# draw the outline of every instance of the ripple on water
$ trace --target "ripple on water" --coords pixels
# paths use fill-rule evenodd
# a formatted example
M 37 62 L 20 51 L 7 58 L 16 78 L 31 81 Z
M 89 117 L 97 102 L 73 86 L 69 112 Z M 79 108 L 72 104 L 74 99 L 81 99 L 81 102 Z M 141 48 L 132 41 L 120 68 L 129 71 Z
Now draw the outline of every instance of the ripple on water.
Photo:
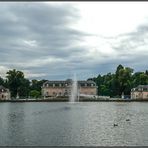
M 135 103 L 130 102 L 130 103 L 103 102 L 91 102 L 71 104 L 61 102 L 63 103 L 41 103 L 9 104 L 5 104 L 5 111 L 2 115 L 4 108 L 0 108 L 0 119 L 1 124 L 0 133 L 0 145 L 27 145 L 36 146 L 40 145 L 53 146 L 63 145 L 64 146 L 69 145 L 94 146 L 123 145 L 129 146 L 138 145 L 148 145 L 148 140 L 147 136 L 148 130 L 148 109 L 147 104 Z M 113 124 L 118 124 L 118 126 L 114 127 Z

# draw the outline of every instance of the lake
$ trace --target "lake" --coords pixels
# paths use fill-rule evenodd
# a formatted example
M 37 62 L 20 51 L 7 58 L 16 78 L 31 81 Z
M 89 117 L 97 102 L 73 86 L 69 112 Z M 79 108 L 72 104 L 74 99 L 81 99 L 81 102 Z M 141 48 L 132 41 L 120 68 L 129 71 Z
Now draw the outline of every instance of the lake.
M 148 102 L 88 102 L 74 103 L 74 104 L 66 102 L 40 102 L 10 103 L 0 103 L 0 145 L 3 146 L 134 146 L 139 145 L 144 146 L 148 146 Z

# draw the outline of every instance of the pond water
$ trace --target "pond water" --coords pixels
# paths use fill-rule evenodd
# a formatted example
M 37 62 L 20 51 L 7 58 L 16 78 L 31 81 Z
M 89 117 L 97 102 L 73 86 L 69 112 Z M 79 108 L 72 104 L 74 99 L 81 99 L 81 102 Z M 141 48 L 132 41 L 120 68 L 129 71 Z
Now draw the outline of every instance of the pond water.
M 23 103 L 0 103 L 0 145 L 3 146 L 119 146 L 134 146 L 139 145 L 144 146 L 148 146 L 148 103 L 144 102 L 83 102 L 79 103 L 57 102 L 27 102 Z

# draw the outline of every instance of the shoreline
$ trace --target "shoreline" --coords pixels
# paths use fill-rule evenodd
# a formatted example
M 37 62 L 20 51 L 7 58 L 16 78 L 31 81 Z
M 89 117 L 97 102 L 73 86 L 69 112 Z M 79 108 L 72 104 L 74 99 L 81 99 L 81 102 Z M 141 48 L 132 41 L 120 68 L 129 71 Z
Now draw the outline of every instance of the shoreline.
M 68 98 L 52 98 L 50 99 L 22 99 L 6 100 L 0 100 L 0 104 L 2 102 L 13 102 L 11 103 L 16 102 L 69 102 Z M 116 99 L 112 98 L 108 99 L 92 99 L 88 98 L 86 99 L 80 99 L 79 102 L 148 102 L 148 99 L 143 100 L 141 99 Z

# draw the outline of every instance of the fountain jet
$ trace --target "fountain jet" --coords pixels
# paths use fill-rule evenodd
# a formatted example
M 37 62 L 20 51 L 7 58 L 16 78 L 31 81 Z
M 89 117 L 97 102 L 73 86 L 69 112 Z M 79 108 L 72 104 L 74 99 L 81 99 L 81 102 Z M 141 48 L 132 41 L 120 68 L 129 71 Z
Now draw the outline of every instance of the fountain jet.
M 70 102 L 74 102 L 79 101 L 79 97 L 78 84 L 76 74 L 74 74 L 74 77 L 72 81 L 71 89 L 71 93 L 69 99 Z

